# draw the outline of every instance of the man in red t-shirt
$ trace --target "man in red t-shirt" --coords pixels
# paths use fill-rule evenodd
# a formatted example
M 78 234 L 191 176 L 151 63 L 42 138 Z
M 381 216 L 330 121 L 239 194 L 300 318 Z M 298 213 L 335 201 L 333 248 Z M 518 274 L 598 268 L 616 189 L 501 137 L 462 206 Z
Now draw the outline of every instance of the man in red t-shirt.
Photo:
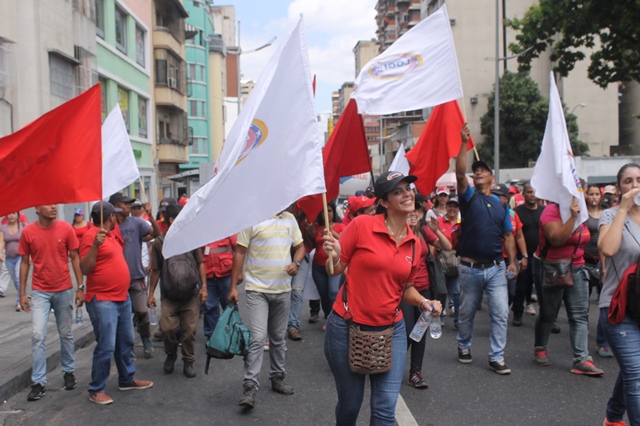
M 20 307 L 27 312 L 32 312 L 32 350 L 33 366 L 31 379 L 33 383 L 27 399 L 31 401 L 39 400 L 45 393 L 47 367 L 45 342 L 49 315 L 53 308 L 62 349 L 60 354 L 65 390 L 71 390 L 77 386 L 74 374 L 75 369 L 74 346 L 72 327 L 74 292 L 69 269 L 70 258 L 77 283 L 82 284 L 82 275 L 80 271 L 78 253 L 78 241 L 71 225 L 63 221 L 57 221 L 57 205 L 36 206 L 38 220 L 24 228 L 21 235 L 18 252 L 22 257 L 20 267 Z M 26 295 L 27 281 L 31 263 L 33 264 L 32 289 L 32 306 Z M 75 294 L 75 301 L 78 306 L 82 305 L 84 288 L 81 284 Z
M 84 235 L 80 244 L 80 266 L 83 274 L 87 276 L 87 287 L 85 295 L 86 306 L 93 326 L 96 342 L 93 357 L 91 380 L 88 387 L 90 401 L 100 405 L 112 404 L 113 400 L 104 392 L 110 371 L 111 358 L 114 357 L 118 372 L 118 386 L 120 390 L 146 389 L 153 386 L 153 382 L 134 379 L 135 369 L 131 356 L 134 342 L 134 333 L 131 318 L 132 307 L 129 292 L 129 271 L 121 245 L 110 231 L 114 229 L 117 221 L 115 213 L 123 211 L 107 202 L 101 201 L 92 206 L 91 218 L 95 226 Z
M 204 304 L 203 321 L 203 330 L 206 340 L 208 341 L 216 327 L 220 314 L 220 309 L 225 309 L 228 303 L 228 296 L 231 279 L 231 272 L 235 248 L 237 244 L 237 235 L 231 236 L 208 244 L 202 248 L 206 273 L 207 298 Z

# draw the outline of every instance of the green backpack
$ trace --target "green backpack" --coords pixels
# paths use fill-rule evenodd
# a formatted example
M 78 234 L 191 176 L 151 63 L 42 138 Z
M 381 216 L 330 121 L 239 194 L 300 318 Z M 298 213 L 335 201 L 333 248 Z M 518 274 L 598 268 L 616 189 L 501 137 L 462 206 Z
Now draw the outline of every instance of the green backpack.
M 208 374 L 209 366 L 211 358 L 224 359 L 230 359 L 237 355 L 245 356 L 248 352 L 250 335 L 249 329 L 243 324 L 240 315 L 237 304 L 229 304 L 225 309 L 220 318 L 213 333 L 206 346 L 207 360 L 204 374 Z

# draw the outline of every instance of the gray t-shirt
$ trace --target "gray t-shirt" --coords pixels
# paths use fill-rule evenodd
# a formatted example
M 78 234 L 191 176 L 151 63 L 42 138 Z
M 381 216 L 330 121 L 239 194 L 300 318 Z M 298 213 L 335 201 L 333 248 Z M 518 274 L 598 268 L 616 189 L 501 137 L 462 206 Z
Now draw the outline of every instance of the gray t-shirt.
M 640 227 L 632 220 L 626 216 L 623 229 L 620 247 L 618 251 L 614 256 L 606 258 L 605 263 L 607 272 L 599 300 L 599 308 L 608 308 L 622 276 L 626 270 L 640 259 Z M 620 207 L 615 207 L 610 209 L 603 211 L 599 221 L 599 227 L 603 225 L 611 225 Z
M 132 216 L 127 218 L 125 222 L 119 225 L 121 233 L 125 243 L 124 248 L 124 256 L 129 269 L 131 280 L 140 280 L 147 276 L 142 264 L 141 254 L 142 240 L 149 232 L 151 225 L 141 218 Z

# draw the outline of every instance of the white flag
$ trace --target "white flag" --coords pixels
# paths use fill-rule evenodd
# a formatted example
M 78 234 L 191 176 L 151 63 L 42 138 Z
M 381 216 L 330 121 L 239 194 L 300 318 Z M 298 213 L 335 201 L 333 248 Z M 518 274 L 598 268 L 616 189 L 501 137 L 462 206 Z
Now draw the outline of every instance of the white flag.
M 102 125 L 102 152 L 103 156 L 102 177 L 102 197 L 106 199 L 114 193 L 119 191 L 136 181 L 140 176 L 126 127 L 119 104 L 116 105 L 109 114 Z
M 317 124 L 304 27 L 302 16 L 295 29 L 279 47 L 263 71 L 227 138 L 219 158 L 214 178 L 194 194 L 169 229 L 163 246 L 163 256 L 168 257 L 185 252 L 236 233 L 271 217 L 304 196 L 325 192 L 322 153 L 322 142 Z
M 538 198 L 548 200 L 558 204 L 563 224 L 571 217 L 570 206 L 575 196 L 577 198 L 580 208 L 580 212 L 575 222 L 574 230 L 589 217 L 582 186 L 578 176 L 566 124 L 562 103 L 556 85 L 553 72 L 550 72 L 550 87 L 549 110 L 541 151 L 535 166 L 531 182 Z
M 393 171 L 400 172 L 404 175 L 409 175 L 410 165 L 408 161 L 405 156 L 406 152 L 403 144 L 401 144 L 388 170 Z
M 355 82 L 356 90 L 351 97 L 357 101 L 359 114 L 382 115 L 431 107 L 464 97 L 450 23 L 445 4 L 439 10 L 429 16 L 398 39 L 386 50 L 368 63 L 361 71 Z

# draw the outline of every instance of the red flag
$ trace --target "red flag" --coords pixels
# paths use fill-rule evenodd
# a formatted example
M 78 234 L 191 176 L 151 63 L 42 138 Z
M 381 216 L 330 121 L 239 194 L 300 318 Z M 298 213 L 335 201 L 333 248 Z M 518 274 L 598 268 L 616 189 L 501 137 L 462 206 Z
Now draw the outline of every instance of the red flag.
M 457 101 L 451 101 L 435 107 L 419 139 L 413 148 L 405 156 L 411 164 L 410 169 L 410 174 L 415 175 L 419 179 L 414 183 L 421 194 L 429 194 L 433 191 L 437 181 L 449 169 L 449 161 L 458 154 L 461 142 L 460 131 L 466 121 L 461 111 Z M 470 151 L 475 145 L 471 138 L 466 149 Z
M 2 203 L 0 203 L 0 216 L 32 206 L 49 204 L 82 202 L 102 199 L 101 118 L 100 86 L 96 86 L 42 116 L 13 134 L 0 139 L 0 188 L 2 188 Z
M 328 141 L 323 150 L 323 161 L 326 187 L 327 191 L 327 200 L 331 200 L 339 195 L 340 178 L 361 173 L 371 172 L 371 163 L 362 118 L 358 113 L 356 101 L 351 99 L 342 114 Z M 310 221 L 314 221 L 323 208 L 322 194 L 317 194 L 298 200 L 298 207 L 303 210 Z

